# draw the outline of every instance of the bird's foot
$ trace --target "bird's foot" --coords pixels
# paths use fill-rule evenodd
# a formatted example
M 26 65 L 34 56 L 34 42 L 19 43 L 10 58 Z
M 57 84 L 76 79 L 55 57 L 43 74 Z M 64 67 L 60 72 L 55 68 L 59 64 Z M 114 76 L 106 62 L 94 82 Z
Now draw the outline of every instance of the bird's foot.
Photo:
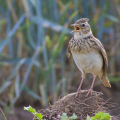
M 75 99 L 81 91 L 81 89 L 77 91 L 75 95 Z
M 89 94 L 90 93 L 92 97 L 92 93 L 93 91 L 91 87 L 88 91 L 87 96 L 86 94 L 86 98 Z
M 81 90 L 81 89 L 75 93 L 75 99 L 77 97 L 79 93 L 84 93 L 89 91 L 87 90 Z

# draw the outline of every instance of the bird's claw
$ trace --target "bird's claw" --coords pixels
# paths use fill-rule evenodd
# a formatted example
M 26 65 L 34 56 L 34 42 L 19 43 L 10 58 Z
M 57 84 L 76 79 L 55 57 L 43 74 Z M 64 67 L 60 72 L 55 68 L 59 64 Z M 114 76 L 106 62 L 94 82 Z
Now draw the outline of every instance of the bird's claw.
M 75 95 L 75 99 L 81 91 L 81 89 L 77 91 Z
M 87 96 L 86 94 L 86 98 L 89 94 L 90 93 L 92 97 L 92 93 L 93 91 L 91 87 L 88 91 Z

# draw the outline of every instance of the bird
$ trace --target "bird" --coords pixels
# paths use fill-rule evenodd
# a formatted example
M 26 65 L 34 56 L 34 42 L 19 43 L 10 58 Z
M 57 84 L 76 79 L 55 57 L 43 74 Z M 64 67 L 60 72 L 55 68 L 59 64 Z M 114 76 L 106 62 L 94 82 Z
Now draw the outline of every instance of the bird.
M 88 73 L 92 73 L 93 75 L 93 81 L 91 86 L 90 89 L 87 90 L 88 92 L 86 96 L 86 98 L 89 94 L 90 92 L 92 95 L 93 87 L 94 83 L 97 76 L 101 79 L 102 82 L 105 87 L 111 87 L 108 77 L 107 78 L 108 61 L 106 52 L 101 42 L 95 37 L 94 36 L 91 30 L 91 28 L 88 22 L 90 20 L 87 18 L 82 18 L 78 20 L 75 23 L 70 25 L 71 27 L 72 25 L 75 29 L 71 32 L 74 33 L 74 34 L 73 38 L 69 41 L 67 49 L 67 53 L 68 57 L 70 57 L 72 56 L 75 63 L 79 70 L 81 71 L 82 79 L 75 95 L 76 98 L 81 91 L 82 91 L 81 88 L 84 78 L 85 80 L 85 75 Z

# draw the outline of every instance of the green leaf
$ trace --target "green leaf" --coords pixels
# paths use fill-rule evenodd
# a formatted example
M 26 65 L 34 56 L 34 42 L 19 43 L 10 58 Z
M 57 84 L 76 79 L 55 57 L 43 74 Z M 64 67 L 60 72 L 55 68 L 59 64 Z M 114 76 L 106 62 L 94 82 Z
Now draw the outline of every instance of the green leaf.
M 88 115 L 87 118 L 86 120 L 110 120 L 111 117 L 110 117 L 109 113 L 97 112 L 99 113 L 95 114 L 96 115 L 90 118 Z
M 87 119 L 85 120 L 91 120 L 90 116 L 88 115 L 87 114 Z
M 99 112 L 95 115 L 99 114 L 97 115 L 102 115 L 103 113 L 104 112 Z
M 69 119 L 73 120 L 78 118 L 77 117 L 73 112 L 73 114 Z
M 111 117 L 110 117 L 109 113 L 103 113 L 102 118 L 101 116 L 101 120 L 110 120 Z
M 101 117 L 101 115 L 100 114 L 96 114 L 95 117 L 95 118 L 100 119 Z
M 99 113 L 95 114 L 95 118 L 97 119 L 100 119 L 103 114 L 102 112 L 97 112 Z
M 63 113 L 61 117 L 62 120 L 68 120 L 67 114 L 65 113 Z
M 36 113 L 35 109 L 34 109 L 30 106 L 28 107 L 24 107 L 24 111 L 25 110 L 34 114 Z
M 38 95 L 34 92 L 28 87 L 26 86 L 24 89 L 27 93 L 36 99 L 39 100 L 41 99 L 39 95 Z
M 96 119 L 95 115 L 94 117 L 91 117 L 91 120 L 98 120 L 98 119 Z M 99 120 L 101 120 L 99 119 Z
M 105 14 L 105 17 L 117 23 L 119 23 L 119 19 L 118 18 L 114 16 L 109 14 Z
M 38 118 L 40 119 L 38 120 L 42 120 L 42 116 L 43 117 L 41 113 L 37 113 L 33 114 Z
M 43 117 L 41 113 L 36 113 L 36 110 L 30 106 L 28 107 L 24 107 L 24 111 L 25 110 L 32 113 L 34 115 L 40 120 L 42 120 L 42 116 Z

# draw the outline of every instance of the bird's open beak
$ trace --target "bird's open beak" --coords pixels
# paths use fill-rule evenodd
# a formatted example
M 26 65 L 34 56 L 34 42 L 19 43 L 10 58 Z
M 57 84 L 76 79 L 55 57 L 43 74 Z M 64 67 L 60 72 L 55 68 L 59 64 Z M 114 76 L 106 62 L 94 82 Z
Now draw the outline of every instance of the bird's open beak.
M 75 24 L 71 24 L 70 26 L 74 26 L 75 29 L 72 31 L 71 30 L 71 34 L 72 32 L 76 32 L 82 29 Z

